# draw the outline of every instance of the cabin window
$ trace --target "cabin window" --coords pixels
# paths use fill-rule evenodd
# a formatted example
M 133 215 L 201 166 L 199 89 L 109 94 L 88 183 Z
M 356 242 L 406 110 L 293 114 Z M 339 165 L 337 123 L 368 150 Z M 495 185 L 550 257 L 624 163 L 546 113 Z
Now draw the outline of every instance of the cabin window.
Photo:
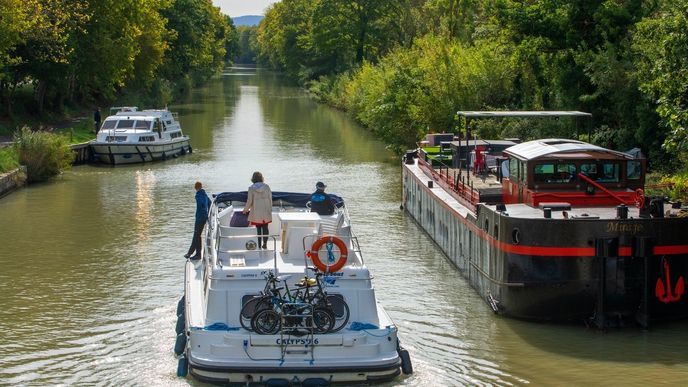
M 601 163 L 587 163 L 581 165 L 581 172 L 592 179 L 598 182 L 619 182 L 619 164 L 611 162 L 603 162 Z
M 116 125 L 117 121 L 115 120 L 107 120 L 103 123 L 102 128 L 103 129 L 114 129 Z
M 576 179 L 576 167 L 574 164 L 554 163 L 545 163 L 543 164 L 536 164 L 534 167 L 534 181 L 537 183 L 568 183 Z
M 521 162 L 520 169 L 521 173 L 520 177 L 520 181 L 525 182 L 529 181 L 528 180 L 528 171 L 526 162 L 524 161 L 525 162 Z
M 518 160 L 511 158 L 513 159 L 509 159 L 509 177 L 511 181 L 517 180 L 518 176 L 519 176 L 518 171 Z
M 136 121 L 135 125 L 135 129 L 139 129 L 148 130 L 150 129 L 150 121 L 142 121 L 138 120 L 140 121 Z
M 637 180 L 641 178 L 641 162 L 639 161 L 628 161 L 627 164 L 627 179 L 632 180 Z
M 135 120 L 120 120 L 117 125 L 117 128 L 120 129 L 130 129 L 134 127 Z
M 155 140 L 154 136 L 140 136 L 139 139 L 140 142 L 153 142 Z

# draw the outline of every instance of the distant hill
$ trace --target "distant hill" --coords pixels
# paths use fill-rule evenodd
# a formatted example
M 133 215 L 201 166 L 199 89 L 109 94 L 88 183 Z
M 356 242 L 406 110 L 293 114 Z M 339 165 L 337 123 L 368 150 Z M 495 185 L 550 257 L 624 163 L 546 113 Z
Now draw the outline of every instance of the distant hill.
M 236 17 L 232 18 L 232 19 L 235 26 L 255 26 L 259 24 L 260 22 L 264 17 L 260 15 L 248 15 L 244 16 Z

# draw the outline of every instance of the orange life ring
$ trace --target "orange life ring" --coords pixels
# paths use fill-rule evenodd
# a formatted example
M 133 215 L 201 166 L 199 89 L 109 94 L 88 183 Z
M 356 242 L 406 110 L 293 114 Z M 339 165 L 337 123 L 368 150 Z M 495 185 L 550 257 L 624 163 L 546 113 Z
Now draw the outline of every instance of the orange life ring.
M 324 236 L 314 242 L 309 253 L 311 259 L 316 268 L 322 272 L 327 272 L 331 273 L 339 271 L 346 264 L 348 253 L 348 248 L 342 239 L 332 236 Z M 327 243 L 331 243 L 337 246 L 340 252 L 340 257 L 333 265 L 326 265 L 319 259 L 318 252 L 321 247 Z

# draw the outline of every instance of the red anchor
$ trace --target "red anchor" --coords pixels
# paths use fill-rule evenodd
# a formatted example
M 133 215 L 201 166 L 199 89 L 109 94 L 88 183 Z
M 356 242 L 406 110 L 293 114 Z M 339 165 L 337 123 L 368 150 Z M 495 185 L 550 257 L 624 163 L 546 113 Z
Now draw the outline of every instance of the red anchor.
M 662 261 L 663 265 L 666 279 L 666 290 L 663 282 L 661 278 L 658 278 L 656 285 L 655 292 L 656 296 L 661 302 L 665 303 L 669 303 L 677 301 L 681 298 L 684 292 L 684 280 L 683 276 L 679 276 L 673 296 L 672 294 L 670 273 L 669 264 L 663 256 Z

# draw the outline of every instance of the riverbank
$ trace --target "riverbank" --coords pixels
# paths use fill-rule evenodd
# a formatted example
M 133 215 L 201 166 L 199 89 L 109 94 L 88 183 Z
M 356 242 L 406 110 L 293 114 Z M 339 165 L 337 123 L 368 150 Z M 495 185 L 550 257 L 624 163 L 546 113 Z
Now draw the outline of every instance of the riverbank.
M 0 175 L 0 198 L 12 192 L 26 184 L 27 170 L 25 166 L 21 166 L 9 172 Z

